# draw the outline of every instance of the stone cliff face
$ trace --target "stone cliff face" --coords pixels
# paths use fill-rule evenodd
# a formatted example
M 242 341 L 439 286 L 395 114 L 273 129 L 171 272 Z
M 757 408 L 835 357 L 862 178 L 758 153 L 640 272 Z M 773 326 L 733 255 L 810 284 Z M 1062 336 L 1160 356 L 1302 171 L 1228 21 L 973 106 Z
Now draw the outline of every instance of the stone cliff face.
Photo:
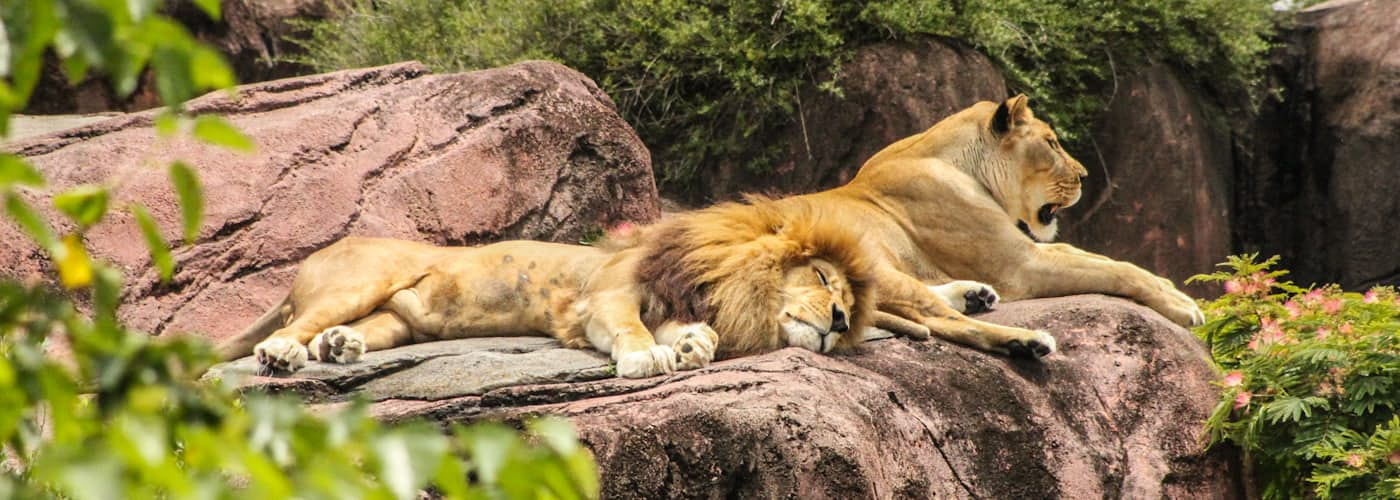
M 1266 103 L 1259 120 L 1248 131 L 1254 138 L 1252 149 L 1240 150 L 1236 164 L 1239 181 L 1236 229 L 1238 251 L 1283 255 L 1283 265 L 1293 271 L 1292 278 L 1300 283 L 1337 282 L 1349 289 L 1400 284 L 1400 246 L 1393 243 L 1400 228 L 1400 176 L 1396 176 L 1396 158 L 1400 158 L 1400 3 L 1381 0 L 1333 0 L 1301 11 L 1276 56 L 1271 79 L 1282 91 L 1281 100 Z
M 200 173 L 207 214 L 196 244 L 174 251 L 177 271 L 171 284 L 159 284 L 135 222 L 118 209 L 85 236 L 94 253 L 123 267 L 129 281 L 120 315 L 129 326 L 152 333 L 195 332 L 217 339 L 238 332 L 286 294 L 298 263 L 310 253 L 348 235 L 396 237 L 459 245 L 518 238 L 577 243 L 584 235 L 623 222 L 645 223 L 659 216 L 648 151 L 590 79 L 558 64 L 534 62 L 478 72 L 437 76 L 415 63 L 281 80 L 239 87 L 236 100 L 217 92 L 186 104 L 190 113 L 220 113 L 258 143 L 252 155 L 205 145 L 187 139 L 161 140 L 152 128 L 153 112 L 124 115 L 76 128 L 23 139 L 3 147 L 24 156 L 45 173 L 54 191 L 93 181 L 114 183 L 114 208 L 130 200 L 146 204 L 172 242 L 179 235 L 180 212 L 162 166 L 177 158 L 191 163 Z M 0 271 L 21 280 L 44 277 L 47 263 L 9 219 L 0 222 Z M 34 207 L 49 206 L 40 194 L 32 194 Z
M 459 340 L 370 353 L 359 364 L 347 365 L 314 364 L 288 378 L 256 378 L 251 357 L 214 368 L 208 376 L 239 381 L 246 389 L 300 392 L 330 411 L 352 396 L 369 398 L 375 415 L 390 420 L 424 418 L 451 423 L 497 418 L 512 421 L 544 413 L 564 416 L 574 423 L 599 464 L 605 498 L 1181 498 L 1223 499 L 1243 497 L 1237 456 L 1227 446 L 1205 451 L 1201 427 L 1216 401 L 1215 375 L 1199 340 L 1145 308 L 1114 297 L 1080 296 L 1006 303 L 980 319 L 1055 332 L 1062 350 L 1038 362 L 1018 362 L 941 342 L 891 339 L 868 342 L 852 354 L 826 356 L 795 348 L 718 362 L 705 369 L 637 380 L 611 378 L 605 355 L 559 348 L 553 341 L 539 338 Z
M 1400 24 L 1396 2 L 1383 0 L 1333 0 L 1300 12 L 1281 38 L 1270 76 L 1283 99 L 1266 103 L 1257 121 L 1233 120 L 1233 131 L 1207 120 L 1212 97 L 1183 84 L 1181 76 L 1162 66 L 1119 75 L 1110 105 L 1095 124 L 1092 142 L 1076 155 L 1090 170 L 1083 203 L 1064 212 L 1061 240 L 1140 265 L 1177 281 L 1206 270 L 1232 253 L 1280 254 L 1300 282 L 1338 282 L 1351 289 L 1400 282 L 1400 248 L 1387 242 L 1400 220 L 1396 180 L 1387 170 L 1396 156 L 1400 86 L 1395 53 Z M 847 181 L 867 157 L 892 141 L 923 130 L 939 119 L 976 101 L 1006 98 L 1007 87 L 997 68 L 984 55 L 953 40 L 881 43 L 859 49 L 841 75 L 844 99 L 811 89 L 802 92 L 796 123 L 757 142 L 776 143 L 787 153 L 774 172 L 756 175 L 737 165 L 709 165 L 689 202 L 733 198 L 742 192 L 797 193 L 832 187 Z M 300 69 L 274 58 L 296 49 L 282 39 L 294 30 L 287 18 L 331 16 L 327 0 L 280 0 L 267 2 L 223 1 L 225 21 L 212 23 L 190 6 L 176 3 L 170 12 L 200 38 L 228 53 L 244 82 L 290 75 Z M 93 80 L 69 89 L 55 64 L 49 64 L 30 111 L 43 113 L 141 109 L 155 105 L 153 93 L 140 90 L 127 102 L 115 102 L 104 87 Z M 1186 290 L 1196 296 L 1212 296 L 1219 291 L 1199 285 Z

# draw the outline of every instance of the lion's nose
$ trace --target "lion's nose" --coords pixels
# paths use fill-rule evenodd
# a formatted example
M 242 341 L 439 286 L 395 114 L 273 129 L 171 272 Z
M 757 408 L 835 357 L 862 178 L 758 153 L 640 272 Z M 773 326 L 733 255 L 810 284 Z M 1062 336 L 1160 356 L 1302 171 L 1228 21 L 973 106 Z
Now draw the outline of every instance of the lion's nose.
M 839 306 L 832 304 L 832 322 L 830 330 L 839 333 L 843 333 L 849 330 L 849 326 L 845 312 L 841 310 Z

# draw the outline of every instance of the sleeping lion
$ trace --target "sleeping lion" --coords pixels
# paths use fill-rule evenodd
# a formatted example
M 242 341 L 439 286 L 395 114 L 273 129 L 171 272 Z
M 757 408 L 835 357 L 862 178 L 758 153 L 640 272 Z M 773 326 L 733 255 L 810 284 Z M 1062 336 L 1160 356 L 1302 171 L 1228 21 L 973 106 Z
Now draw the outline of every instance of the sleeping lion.
M 254 354 L 264 371 L 295 371 L 311 360 L 350 364 L 365 352 L 427 341 L 485 336 L 548 335 L 573 348 L 592 348 L 610 354 L 621 377 L 643 377 L 702 367 L 716 358 L 764 352 L 791 345 L 825 353 L 859 344 L 865 326 L 876 323 L 898 332 L 908 324 L 869 312 L 874 303 L 870 264 L 861 252 L 858 233 L 829 225 L 816 212 L 778 210 L 772 201 L 756 200 L 749 204 L 729 204 L 676 216 L 599 248 L 532 241 L 510 241 L 475 247 L 440 247 L 411 241 L 348 237 L 312 254 L 301 264 L 289 294 L 245 331 L 218 347 L 225 360 Z M 993 305 L 998 299 L 990 288 L 978 283 L 958 282 L 916 292 L 973 312 Z M 997 326 L 1015 335 L 1035 337 L 1044 333 Z

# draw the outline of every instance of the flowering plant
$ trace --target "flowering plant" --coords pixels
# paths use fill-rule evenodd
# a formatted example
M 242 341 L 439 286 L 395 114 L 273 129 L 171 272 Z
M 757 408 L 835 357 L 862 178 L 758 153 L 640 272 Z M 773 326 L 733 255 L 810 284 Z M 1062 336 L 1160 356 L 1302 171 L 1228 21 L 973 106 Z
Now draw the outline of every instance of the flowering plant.
M 1346 292 L 1333 285 L 1305 289 L 1282 279 L 1287 271 L 1271 269 L 1278 256 L 1256 263 L 1256 255 L 1230 257 L 1218 273 L 1194 276 L 1188 281 L 1221 282 L 1226 293 L 1205 306 L 1208 321 L 1194 332 L 1206 341 L 1216 364 L 1223 370 L 1221 399 L 1206 424 L 1211 442 L 1229 442 L 1241 447 L 1256 466 L 1256 479 L 1262 481 L 1264 498 L 1315 496 L 1319 498 L 1400 498 L 1400 420 L 1395 409 L 1400 400 L 1400 298 L 1392 287 L 1375 287 L 1363 293 Z

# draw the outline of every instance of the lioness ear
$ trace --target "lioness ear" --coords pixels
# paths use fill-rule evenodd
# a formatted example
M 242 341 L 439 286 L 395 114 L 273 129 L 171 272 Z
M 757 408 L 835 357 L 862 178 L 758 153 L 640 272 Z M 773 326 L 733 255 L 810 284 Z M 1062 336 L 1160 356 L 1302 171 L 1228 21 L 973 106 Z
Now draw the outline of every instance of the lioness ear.
M 1012 127 L 1021 125 L 1029 121 L 1033 116 L 1028 105 L 1028 98 L 1023 93 L 1000 103 L 994 114 L 991 125 L 993 132 L 999 135 L 1009 132 Z
M 1010 117 L 1013 126 L 1023 125 L 1033 119 L 1033 115 L 1029 107 L 1027 95 L 1020 94 L 1008 100 Z

